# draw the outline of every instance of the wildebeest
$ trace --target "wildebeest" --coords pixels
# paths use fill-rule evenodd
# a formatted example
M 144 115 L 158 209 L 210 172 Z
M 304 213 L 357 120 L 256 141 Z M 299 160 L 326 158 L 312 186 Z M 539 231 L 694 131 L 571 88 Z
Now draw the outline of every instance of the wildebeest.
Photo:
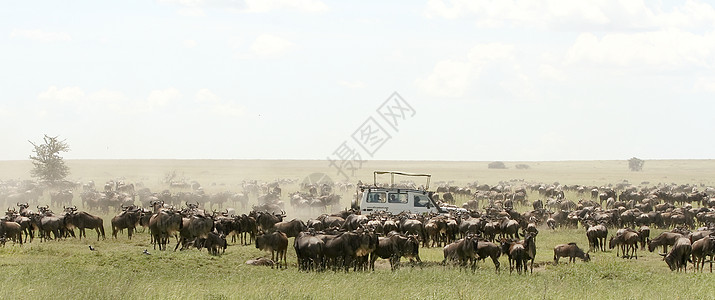
M 491 258 L 495 266 L 496 272 L 499 272 L 500 265 L 499 258 L 501 255 L 501 250 L 499 246 L 494 243 L 486 241 L 477 241 L 476 252 L 478 260 L 483 260 L 487 258 L 487 257 Z
M 103 220 L 101 217 L 95 216 L 83 211 L 79 212 L 73 211 L 65 216 L 65 223 L 70 224 L 79 229 L 79 235 L 80 241 L 83 235 L 86 239 L 86 228 L 90 229 L 94 229 L 97 233 L 97 239 L 99 242 L 100 234 L 103 240 L 105 237 L 105 233 L 103 224 Z
M 598 250 L 605 251 L 606 245 L 605 241 L 608 235 L 608 230 L 603 224 L 597 224 L 599 225 L 592 226 L 587 229 L 586 233 L 589 244 L 589 249 L 597 251 Z
M 273 229 L 285 233 L 287 237 L 297 237 L 299 233 L 307 230 L 306 224 L 302 220 L 296 219 L 286 222 L 279 222 L 275 224 Z
M 22 230 L 20 225 L 16 222 L 12 221 L 8 221 L 0 219 L 0 237 L 13 239 L 16 243 L 23 244 L 22 235 Z M 4 240 L 3 243 L 4 246 Z
M 659 246 L 663 246 L 663 253 L 668 253 L 668 246 L 673 244 L 680 238 L 684 235 L 678 233 L 668 232 L 664 232 L 655 238 L 651 239 L 648 243 L 648 251 L 652 252 Z
M 577 257 L 586 262 L 590 260 L 590 255 L 578 247 L 576 243 L 569 243 L 567 244 L 561 244 L 554 247 L 554 264 L 558 264 L 558 262 L 560 257 L 568 257 L 571 264 L 571 262 L 575 263 Z
M 173 209 L 165 209 L 167 210 L 162 210 L 152 215 L 149 222 L 149 226 L 154 242 L 154 248 L 155 250 L 158 243 L 160 250 L 165 250 L 170 236 L 179 231 L 183 228 L 183 223 L 181 214 Z
M 623 258 L 628 258 L 635 257 L 637 260 L 637 253 L 638 243 L 640 240 L 639 234 L 631 229 L 625 231 L 621 234 L 617 234 L 611 237 L 609 241 L 609 249 L 613 249 L 617 246 L 620 246 L 623 254 Z M 618 251 L 617 254 L 618 257 Z
M 139 224 L 142 212 L 140 208 L 132 206 L 133 207 L 127 207 L 118 215 L 112 218 L 111 222 L 112 228 L 112 236 L 117 239 L 117 234 L 119 230 L 127 229 L 128 233 L 128 237 L 131 241 L 132 236 L 137 224 Z
M 533 274 L 533 264 L 536 253 L 536 246 L 532 236 L 530 235 L 526 235 L 523 241 L 518 241 L 502 239 L 502 252 L 508 255 L 510 266 L 510 274 L 513 270 L 515 266 L 519 274 L 522 270 L 526 272 L 528 267 Z M 531 261 L 530 268 L 526 265 L 528 261 Z
M 710 271 L 712 274 L 712 263 L 713 255 L 715 255 L 715 237 L 707 236 L 692 243 L 692 252 L 691 252 L 693 264 L 694 264 L 695 270 L 703 271 L 704 265 L 708 256 L 710 257 Z
M 640 239 L 641 246 L 641 250 L 645 250 L 647 244 L 649 240 L 650 232 L 650 228 L 647 226 L 644 225 L 639 228 L 638 232 Z
M 209 234 L 214 228 L 214 223 L 213 219 L 209 217 L 202 214 L 197 214 L 191 215 L 182 218 L 182 226 L 179 231 L 180 237 L 179 241 L 175 247 L 174 252 L 181 243 L 182 246 L 182 250 L 186 248 L 189 242 L 198 239 L 207 239 Z
M 325 243 L 324 253 L 326 259 L 331 261 L 333 268 L 337 268 L 342 267 L 347 272 L 354 262 L 360 249 L 369 247 L 371 241 L 369 238 L 365 238 L 361 233 L 355 232 L 344 232 L 337 235 L 318 235 Z
M 417 261 L 420 261 L 419 254 L 419 242 L 416 236 L 412 235 L 407 236 L 395 233 L 388 237 L 380 237 L 376 248 L 370 255 L 370 269 L 374 270 L 374 264 L 377 258 L 388 259 L 392 270 L 395 270 L 399 265 L 400 258 L 403 256 L 408 257 L 411 261 L 416 258 Z
M 684 272 L 687 272 L 687 262 L 691 260 L 690 258 L 692 250 L 692 245 L 689 239 L 682 236 L 676 240 L 672 248 L 668 254 L 659 254 L 664 256 L 664 260 L 672 271 L 676 270 L 680 272 L 681 268 Z
M 313 233 L 307 232 L 302 232 L 294 239 L 294 247 L 296 254 L 299 269 L 307 271 L 312 270 L 319 270 L 323 268 L 325 242 L 319 238 Z
M 256 248 L 266 251 L 271 252 L 271 259 L 277 263 L 279 268 L 283 267 L 287 269 L 286 253 L 287 251 L 288 239 L 285 233 L 278 231 L 274 231 L 274 232 L 262 234 L 257 235 L 255 240 Z
M 224 253 L 227 247 L 226 235 L 212 231 L 207 234 L 205 239 L 197 238 L 195 239 L 199 240 L 203 240 L 203 244 L 199 246 L 206 248 L 208 252 L 212 255 L 219 255 L 219 250 L 221 250 L 221 253 Z
M 443 247 L 443 252 L 444 258 L 442 262 L 444 265 L 448 261 L 457 261 L 460 265 L 465 267 L 471 265 L 472 270 L 476 268 L 476 249 L 475 245 L 473 241 L 477 237 L 469 235 L 465 237 L 465 238 L 458 240 Z
M 273 228 L 276 223 L 282 222 L 284 217 L 285 217 L 285 213 L 280 214 L 276 214 L 265 212 L 258 212 L 257 214 L 256 221 L 258 225 L 261 230 L 266 231 Z

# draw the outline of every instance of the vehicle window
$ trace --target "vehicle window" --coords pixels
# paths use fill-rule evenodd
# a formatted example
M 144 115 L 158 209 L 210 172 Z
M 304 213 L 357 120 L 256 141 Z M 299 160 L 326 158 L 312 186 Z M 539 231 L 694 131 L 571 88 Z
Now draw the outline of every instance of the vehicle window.
M 418 194 L 414 194 L 413 196 L 414 204 L 415 207 L 423 207 L 427 206 L 428 203 L 430 203 L 429 198 L 425 195 Z
M 399 194 L 391 193 L 389 194 L 388 203 L 403 203 L 403 204 L 408 202 L 408 199 L 407 194 L 403 193 Z
M 386 193 L 382 192 L 372 192 L 368 194 L 367 201 L 369 203 L 385 203 L 387 198 L 386 195 Z

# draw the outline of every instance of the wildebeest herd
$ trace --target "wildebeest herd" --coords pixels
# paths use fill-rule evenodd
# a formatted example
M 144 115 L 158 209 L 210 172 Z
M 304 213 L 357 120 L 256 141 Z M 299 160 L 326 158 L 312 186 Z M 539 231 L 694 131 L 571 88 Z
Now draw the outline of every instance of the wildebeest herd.
M 560 258 L 591 260 L 590 253 L 615 248 L 616 256 L 637 259 L 639 249 L 653 252 L 661 245 L 663 259 L 670 269 L 686 271 L 689 262 L 695 270 L 702 270 L 708 261 L 712 272 L 712 258 L 715 251 L 715 200 L 712 187 L 667 184 L 634 186 L 626 183 L 597 187 L 550 184 L 530 184 L 520 181 L 503 182 L 494 186 L 473 184 L 463 187 L 441 184 L 433 195 L 442 205 L 455 204 L 459 199 L 467 211 L 448 214 L 392 214 L 381 212 L 363 215 L 353 208 L 327 213 L 340 207 L 341 191 L 349 196 L 359 185 L 338 185 L 302 186 L 301 190 L 284 195 L 279 182 L 260 184 L 256 181 L 244 182 L 241 193 L 223 192 L 208 194 L 197 183 L 180 187 L 188 190 L 152 192 L 147 188 L 117 181 L 107 182 L 99 192 L 92 181 L 81 185 L 80 199 L 83 211 L 71 203 L 80 187 L 67 186 L 49 192 L 50 206 L 37 203 L 44 192 L 42 185 L 31 182 L 4 182 L 0 187 L 0 203 L 9 206 L 0 223 L 0 245 L 11 239 L 16 243 L 64 239 L 72 237 L 86 238 L 86 229 L 95 230 L 98 240 L 105 237 L 103 219 L 90 213 L 115 214 L 108 224 L 115 240 L 125 229 L 130 240 L 138 227 L 149 231 L 154 249 L 164 250 L 171 241 L 175 242 L 174 251 L 192 248 L 205 249 L 214 256 L 225 252 L 229 244 L 250 245 L 271 253 L 271 257 L 247 262 L 284 268 L 288 266 L 287 253 L 291 237 L 300 270 L 372 270 L 377 259 L 386 259 L 393 270 L 399 267 L 401 258 L 408 258 L 413 266 L 420 264 L 420 248 L 441 246 L 444 258 L 441 264 L 475 268 L 478 261 L 489 258 L 498 273 L 500 269 L 499 256 L 508 256 L 509 271 L 533 272 L 538 234 L 562 228 L 584 228 L 589 249 L 583 249 L 569 240 L 553 248 L 553 262 L 558 263 Z M 317 216 L 313 218 L 287 220 L 283 198 L 293 211 L 304 210 Z M 651 228 L 666 229 L 656 237 L 650 236 Z M 257 200 L 248 211 L 249 198 Z M 568 200 L 566 194 L 579 200 Z M 538 199 L 529 201 L 529 194 Z M 527 208 L 521 213 L 515 208 Z

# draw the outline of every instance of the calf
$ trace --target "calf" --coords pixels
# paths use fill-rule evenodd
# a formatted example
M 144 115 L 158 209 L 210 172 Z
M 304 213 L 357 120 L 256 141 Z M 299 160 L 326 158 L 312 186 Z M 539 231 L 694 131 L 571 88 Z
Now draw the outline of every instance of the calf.
M 590 260 L 589 254 L 584 252 L 583 250 L 578 247 L 576 243 L 569 243 L 567 244 L 561 244 L 554 247 L 554 264 L 558 264 L 559 257 L 569 257 L 569 262 L 575 263 L 577 257 L 586 262 Z

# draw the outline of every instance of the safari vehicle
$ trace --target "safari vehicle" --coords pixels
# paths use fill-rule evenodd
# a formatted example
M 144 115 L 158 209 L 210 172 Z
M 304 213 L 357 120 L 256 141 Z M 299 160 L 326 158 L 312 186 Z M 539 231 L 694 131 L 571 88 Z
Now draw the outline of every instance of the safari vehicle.
M 373 171 L 373 186 L 359 186 L 359 191 L 358 196 L 353 204 L 353 208 L 359 209 L 361 214 L 369 214 L 376 211 L 386 211 L 395 214 L 406 212 L 418 214 L 429 213 L 448 213 L 452 210 L 464 210 L 464 209 L 453 207 L 439 207 L 432 199 L 433 192 L 428 192 L 429 185 L 431 174 L 419 174 L 390 171 Z M 404 187 L 396 187 L 394 180 L 396 175 L 415 177 L 427 177 L 427 183 L 423 189 L 419 189 Z M 377 175 L 390 174 L 390 184 L 386 187 L 377 185 Z

